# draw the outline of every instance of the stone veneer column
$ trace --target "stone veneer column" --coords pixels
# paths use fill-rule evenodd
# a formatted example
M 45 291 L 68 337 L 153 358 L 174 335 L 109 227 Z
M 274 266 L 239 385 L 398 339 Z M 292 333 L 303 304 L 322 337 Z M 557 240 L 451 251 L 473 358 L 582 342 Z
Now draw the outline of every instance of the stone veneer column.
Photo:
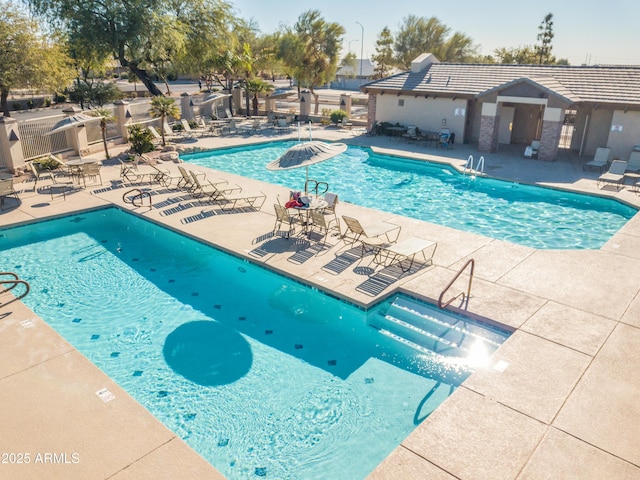
M 191 100 L 192 96 L 186 92 L 181 95 L 181 118 L 188 120 L 193 120 L 194 118 L 193 108 L 193 104 Z
M 564 114 L 564 109 L 552 108 L 547 107 L 544 111 L 540 143 L 540 147 L 538 153 L 538 159 L 546 161 L 554 161 L 557 159 Z
M 482 109 L 480 131 L 478 143 L 478 149 L 480 152 L 489 153 L 495 152 L 497 148 L 499 119 L 497 104 L 489 103 L 482 103 Z
M 21 143 L 18 132 L 18 125 L 16 120 L 10 117 L 0 116 L 0 151 L 6 167 L 12 172 L 25 167 L 25 163 Z
M 273 98 L 268 94 L 265 98 L 265 110 L 267 114 L 275 111 L 275 99 Z
M 341 93 L 340 98 L 339 108 L 347 113 L 349 117 L 351 117 L 351 113 L 352 99 L 350 94 L 342 94 Z
M 132 121 L 132 116 L 128 107 L 129 102 L 122 100 L 118 100 L 114 102 L 116 109 L 116 119 L 118 131 L 122 136 L 125 142 L 128 140 L 128 128 Z
M 368 109 L 367 130 L 369 133 L 375 126 L 376 122 L 377 100 L 377 95 L 369 93 L 368 98 Z
M 67 128 L 65 131 L 66 135 L 67 145 L 72 147 L 76 154 L 80 156 L 85 155 L 88 151 L 88 142 L 85 125 L 81 124 L 73 128 Z M 83 112 L 81 109 L 71 106 L 62 110 L 63 113 L 70 117 Z
M 309 121 L 308 120 L 311 112 L 312 100 L 311 92 L 307 90 L 301 92 L 299 111 L 299 120 L 303 122 Z

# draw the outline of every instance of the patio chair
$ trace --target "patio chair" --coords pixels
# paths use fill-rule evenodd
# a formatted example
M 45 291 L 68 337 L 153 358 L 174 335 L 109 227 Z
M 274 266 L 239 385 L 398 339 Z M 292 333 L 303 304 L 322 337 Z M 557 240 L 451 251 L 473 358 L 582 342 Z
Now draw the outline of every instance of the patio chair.
M 79 179 L 81 179 L 85 188 L 87 183 L 87 179 L 93 179 L 95 182 L 98 178 L 101 186 L 103 184 L 100 172 L 101 167 L 101 163 L 87 163 L 79 166 L 77 175 Z
M 274 236 L 284 225 L 288 225 L 289 228 L 286 234 L 286 239 L 290 238 L 291 234 L 295 233 L 296 224 L 303 225 L 300 217 L 298 214 L 294 215 L 290 215 L 287 209 L 283 206 L 279 204 L 274 204 L 274 207 L 276 215 L 276 219 L 273 230 Z
M 424 266 L 429 265 L 433 263 L 433 257 L 437 248 L 437 242 L 416 237 L 411 237 L 398 243 L 382 247 L 378 251 L 374 257 L 374 262 L 386 266 L 390 266 L 397 263 L 403 272 L 409 272 L 416 260 L 416 256 L 421 254 Z M 404 261 L 408 261 L 406 268 L 402 265 Z M 429 250 L 429 256 L 425 253 Z
M 287 123 L 286 118 L 279 118 L 275 121 L 277 122 L 275 127 L 277 131 L 289 131 L 291 126 Z
M 325 216 L 321 210 L 314 209 L 310 211 L 311 223 L 308 227 L 308 233 L 311 233 L 316 227 L 321 232 L 323 240 L 323 245 L 326 244 L 326 239 L 331 231 L 333 230 L 337 231 L 336 235 L 341 235 L 339 219 L 336 217 L 332 217 Z
M 538 140 L 533 140 L 531 143 L 530 148 L 531 146 L 531 157 L 534 158 L 534 157 L 537 158 L 538 157 L 538 153 L 540 146 L 540 141 Z
M 41 166 L 34 161 L 29 162 L 29 166 L 33 174 L 35 179 L 34 186 L 34 193 L 36 190 L 38 181 L 48 178 L 52 180 L 55 183 L 54 175 L 50 169 Z
M 224 135 L 229 135 L 233 133 L 237 133 L 238 131 L 237 126 L 237 122 L 235 119 L 231 119 L 227 124 L 222 127 L 221 133 Z
M 3 209 L 5 200 L 8 196 L 12 196 L 19 201 L 18 195 L 14 188 L 13 183 L 13 178 L 7 178 L 9 179 L 0 180 L 0 209 Z
M 411 125 L 407 127 L 407 131 L 403 134 L 402 133 L 402 137 L 406 139 L 410 142 L 412 141 L 417 142 L 418 140 L 418 134 L 417 127 L 413 125 Z
M 614 184 L 619 191 L 624 182 L 624 175 L 627 168 L 627 162 L 620 160 L 614 160 L 611 164 L 608 171 L 604 174 L 600 175 L 597 181 L 597 187 L 602 188 L 608 184 Z
M 638 151 L 633 151 L 630 155 L 628 160 L 627 163 L 626 172 L 639 173 L 640 171 L 640 152 Z
M 598 168 L 602 174 L 604 169 L 608 165 L 609 161 L 610 152 L 610 148 L 606 147 L 597 147 L 596 151 L 592 160 L 587 162 L 583 165 L 583 170 L 587 170 L 589 168 Z
M 335 216 L 336 214 L 336 207 L 338 203 L 339 199 L 337 194 L 330 192 L 326 192 L 324 195 L 324 199 L 327 204 L 322 213 L 329 213 Z

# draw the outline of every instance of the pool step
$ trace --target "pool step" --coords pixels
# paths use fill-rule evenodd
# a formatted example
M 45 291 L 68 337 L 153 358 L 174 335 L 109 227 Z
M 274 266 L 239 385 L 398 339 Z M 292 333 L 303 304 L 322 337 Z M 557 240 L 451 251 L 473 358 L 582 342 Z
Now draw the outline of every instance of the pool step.
M 454 336 L 463 337 L 467 341 L 482 338 L 487 344 L 497 348 L 505 341 L 505 332 L 500 332 L 493 330 L 489 327 L 468 320 L 461 316 L 453 314 L 446 310 L 438 309 L 435 305 L 431 305 L 406 297 L 397 297 L 389 307 L 386 314 L 413 324 L 439 336 L 444 336 L 450 339 Z
M 476 342 L 481 341 L 491 350 L 495 350 L 505 339 L 498 334 L 466 321 L 462 317 L 451 315 L 450 313 L 405 297 L 398 297 L 385 311 L 381 311 L 369 319 L 369 324 L 381 333 L 420 351 L 425 350 L 430 352 L 448 356 L 465 356 Z

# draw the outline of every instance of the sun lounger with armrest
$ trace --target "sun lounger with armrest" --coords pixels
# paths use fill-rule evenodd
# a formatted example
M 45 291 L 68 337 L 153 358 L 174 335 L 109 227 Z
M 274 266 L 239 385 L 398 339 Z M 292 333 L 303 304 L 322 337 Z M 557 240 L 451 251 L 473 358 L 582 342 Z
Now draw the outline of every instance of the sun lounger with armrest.
M 586 162 L 583 166 L 583 170 L 587 170 L 589 168 L 598 168 L 602 172 L 607 165 L 608 165 L 610 153 L 610 148 L 606 147 L 597 147 L 593 160 Z
M 599 176 L 597 183 L 598 188 L 602 188 L 608 184 L 612 184 L 616 185 L 618 191 L 624 182 L 624 176 L 627 166 L 627 162 L 620 160 L 614 160 L 611 164 L 607 172 Z
M 639 173 L 640 171 L 640 151 L 633 151 L 630 155 L 628 161 L 627 160 L 626 172 Z
M 193 187 L 190 191 L 191 195 L 197 198 L 207 197 L 213 201 L 220 199 L 223 193 L 223 192 L 230 193 L 237 191 L 241 191 L 242 187 L 235 185 L 231 187 L 226 180 L 220 179 L 215 182 L 206 179 L 204 180 L 200 180 L 200 174 L 189 170 L 193 183 Z
M 400 242 L 383 247 L 379 249 L 374 258 L 374 262 L 388 266 L 397 262 L 401 269 L 405 272 L 410 271 L 415 261 L 417 255 L 422 254 L 424 265 L 428 265 L 433 263 L 433 257 L 437 248 L 437 242 L 416 237 L 410 237 Z M 407 260 L 409 265 L 405 268 L 402 263 Z M 430 251 L 428 257 L 426 251 Z
M 263 205 L 266 199 L 266 195 L 262 192 L 251 192 L 241 191 L 243 192 L 232 191 L 225 189 L 220 191 L 216 201 L 220 203 L 220 208 L 224 211 L 231 211 L 243 207 L 249 207 L 259 211 Z
M 357 219 L 343 215 L 342 217 L 347 227 L 346 231 L 343 235 L 343 240 L 348 244 L 352 244 L 367 238 L 372 238 L 379 237 L 384 235 L 389 243 L 394 243 L 397 239 L 400 233 L 401 227 L 398 225 L 382 221 L 367 225 L 363 227 Z

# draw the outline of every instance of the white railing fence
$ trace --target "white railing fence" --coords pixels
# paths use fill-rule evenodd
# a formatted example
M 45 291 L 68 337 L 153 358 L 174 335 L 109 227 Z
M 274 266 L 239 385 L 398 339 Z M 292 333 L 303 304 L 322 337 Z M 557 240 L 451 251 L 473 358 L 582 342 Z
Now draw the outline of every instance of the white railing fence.
M 49 117 L 18 122 L 18 128 L 24 159 L 28 160 L 52 153 L 56 153 L 68 150 L 72 147 L 67 144 L 67 138 L 65 132 L 63 131 L 49 135 L 48 134 L 53 128 L 55 124 L 66 117 L 65 115 L 57 115 Z

